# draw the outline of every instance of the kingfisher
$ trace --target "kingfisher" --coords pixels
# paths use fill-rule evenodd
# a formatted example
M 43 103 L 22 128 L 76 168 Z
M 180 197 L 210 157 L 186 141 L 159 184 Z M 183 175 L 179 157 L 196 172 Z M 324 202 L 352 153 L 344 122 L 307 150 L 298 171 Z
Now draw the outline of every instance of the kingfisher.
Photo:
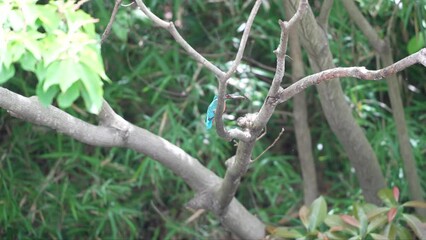
M 211 129 L 215 115 L 216 110 L 218 102 L 218 97 L 219 96 L 215 95 L 207 110 L 206 118 L 205 123 L 207 129 Z M 224 111 L 225 113 L 226 107 L 226 100 L 231 99 L 248 99 L 244 96 L 237 95 L 231 94 L 225 94 Z

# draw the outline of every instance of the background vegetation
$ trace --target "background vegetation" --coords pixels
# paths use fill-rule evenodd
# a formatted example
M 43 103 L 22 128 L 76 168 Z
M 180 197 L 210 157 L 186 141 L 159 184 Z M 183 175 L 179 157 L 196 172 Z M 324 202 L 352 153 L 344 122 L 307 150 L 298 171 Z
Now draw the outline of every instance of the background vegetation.
M 116 239 L 120 238 L 159 239 L 220 238 L 229 237 L 214 217 L 207 214 L 190 223 L 184 223 L 193 214 L 182 207 L 192 196 L 192 192 L 184 182 L 158 163 L 145 156 L 129 150 L 114 148 L 97 148 L 85 145 L 48 129 L 29 124 L 14 118 L 0 110 L 0 237 L 12 239 L 54 238 L 59 239 L 91 238 Z M 154 26 L 131 6 L 120 8 L 112 33 L 102 47 L 102 55 L 110 82 L 104 84 L 104 95 L 115 111 L 131 122 L 158 134 L 182 148 L 220 176 L 225 172 L 224 161 L 235 153 L 233 144 L 221 140 L 214 131 L 206 131 L 203 122 L 208 104 L 214 96 L 217 83 L 215 77 L 187 56 L 166 32 Z M 252 165 L 237 194 L 237 198 L 263 221 L 270 224 L 283 224 L 292 220 L 303 202 L 300 170 L 295 143 L 290 103 L 280 107 L 268 125 L 268 134 L 257 144 L 254 156 L 260 154 L 276 137 L 283 126 L 286 130 L 278 143 L 260 159 Z M 231 1 L 215 2 L 193 0 L 189 1 L 148 1 L 153 11 L 164 18 L 170 17 L 179 23 L 179 30 L 189 43 L 215 63 L 223 64 L 235 54 L 241 29 L 249 13 L 250 1 Z M 404 178 L 385 82 L 373 82 L 350 79 L 341 79 L 345 92 L 358 122 L 363 128 L 378 157 L 389 186 L 399 186 L 402 201 L 407 200 L 408 188 Z M 229 104 L 227 112 L 230 118 L 244 114 L 243 109 L 257 110 L 267 90 L 275 64 L 275 56 L 272 52 L 278 44 L 280 30 L 276 19 L 284 19 L 284 11 L 281 1 L 265 1 L 255 21 L 243 63 L 231 84 L 234 91 L 248 96 L 250 100 Z M 322 112 L 316 92 L 312 87 L 307 92 L 310 124 L 321 194 L 325 196 L 330 209 L 341 212 L 349 211 L 353 202 L 362 199 L 355 175 L 344 152 L 328 127 Z M 418 1 L 405 1 L 402 9 L 392 1 L 357 1 L 372 25 L 382 27 L 383 33 L 392 15 L 396 20 L 391 41 L 395 60 L 407 56 L 419 45 L 423 45 L 425 6 Z M 350 21 L 340 2 L 335 0 L 329 23 L 330 46 L 338 66 L 365 66 L 370 69 L 378 69 L 376 57 L 365 38 Z M 400 74 L 406 117 L 417 165 L 421 169 L 426 169 L 426 68 L 414 66 Z M 99 20 L 96 31 L 101 34 L 109 20 L 113 2 L 94 0 L 82 5 L 84 10 Z M 36 82 L 33 75 L 18 69 L 15 77 L 2 86 L 27 96 L 34 95 Z M 85 112 L 83 102 L 78 99 L 67 111 L 85 120 L 94 122 L 94 116 Z M 426 189 L 426 171 L 419 171 L 422 187 Z M 310 1 L 315 12 L 321 1 Z M 283 84 L 291 83 L 288 77 Z

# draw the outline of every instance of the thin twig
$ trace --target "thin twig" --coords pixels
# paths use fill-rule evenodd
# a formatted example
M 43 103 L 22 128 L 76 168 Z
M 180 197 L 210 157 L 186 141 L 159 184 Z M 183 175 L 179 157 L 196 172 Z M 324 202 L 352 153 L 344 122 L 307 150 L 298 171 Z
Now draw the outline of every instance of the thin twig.
M 236 70 L 240 63 L 242 58 L 250 32 L 253 22 L 260 6 L 262 1 L 261 0 L 257 0 L 254 5 L 248 18 L 246 24 L 245 29 L 242 36 L 237 54 L 235 59 L 232 65 L 225 75 L 221 80 L 222 82 L 227 81 Z
M 254 162 L 256 161 L 271 148 L 275 145 L 280 138 L 283 133 L 285 130 L 286 129 L 282 128 L 279 134 L 272 144 L 265 149 L 260 155 L 250 162 Z
M 110 34 L 112 27 L 113 24 L 115 20 L 115 18 L 118 12 L 118 8 L 119 8 L 122 1 L 123 0 L 116 0 L 115 3 L 114 8 L 111 15 L 109 22 L 103 34 L 102 33 L 101 44 L 107 39 Z
M 204 209 L 199 209 L 186 220 L 185 221 L 184 223 L 187 225 L 188 224 L 199 218 L 206 210 Z
M 168 22 L 163 20 L 158 17 L 148 9 L 148 7 L 144 4 L 142 0 L 135 0 L 137 4 L 141 11 L 157 25 L 167 30 L 173 36 L 177 43 L 181 45 L 188 53 L 192 57 L 203 65 L 215 74 L 219 79 L 225 75 L 225 73 L 215 65 L 205 58 L 190 45 L 180 34 L 177 30 L 173 22 Z

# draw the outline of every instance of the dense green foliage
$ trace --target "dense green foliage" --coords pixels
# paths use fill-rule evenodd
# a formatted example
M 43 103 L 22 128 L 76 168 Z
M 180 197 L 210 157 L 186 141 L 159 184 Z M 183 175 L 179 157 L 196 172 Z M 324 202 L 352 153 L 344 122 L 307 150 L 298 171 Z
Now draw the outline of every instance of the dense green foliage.
M 0 35 L 1 43 L 0 48 L 1 52 L 0 59 L 0 84 L 9 80 L 15 75 L 15 63 L 19 63 L 21 68 L 35 74 L 38 81 L 36 91 L 39 98 L 44 105 L 49 105 L 56 96 L 58 105 L 62 108 L 70 107 L 75 100 L 81 95 L 85 102 L 88 111 L 92 113 L 98 113 L 102 104 L 103 86 L 102 79 L 107 80 L 100 53 L 100 49 L 94 24 L 96 20 L 83 11 L 78 9 L 78 5 L 71 2 L 54 1 L 48 4 L 37 4 L 35 0 L 29 1 L 2 1 L 0 7 L 3 16 L 0 20 Z
M 183 223 L 193 214 L 182 207 L 194 194 L 185 183 L 160 164 L 145 156 L 126 149 L 91 147 L 45 128 L 24 123 L 0 109 L 0 238 L 15 239 L 53 238 L 64 239 L 94 238 L 111 239 L 123 238 L 160 239 L 216 238 L 226 236 L 217 219 L 207 214 L 188 224 Z M 214 131 L 206 131 L 203 124 L 206 109 L 216 90 L 217 83 L 213 74 L 202 68 L 184 52 L 164 30 L 154 26 L 134 6 L 120 8 L 112 33 L 102 47 L 101 53 L 109 82 L 103 85 L 104 97 L 119 114 L 129 121 L 165 138 L 183 149 L 222 177 L 225 171 L 224 161 L 235 153 L 233 144 L 221 140 Z M 237 194 L 237 198 L 249 209 L 266 223 L 278 225 L 289 220 L 302 204 L 301 179 L 293 131 L 290 101 L 279 108 L 268 125 L 268 133 L 255 147 L 254 158 L 272 143 L 282 127 L 286 129 L 281 139 L 275 146 L 252 165 Z M 169 16 L 178 23 L 179 30 L 192 46 L 225 70 L 236 51 L 242 25 L 246 20 L 251 6 L 250 1 L 227 1 L 215 3 L 198 0 L 186 1 L 149 1 L 150 8 L 163 19 Z M 285 18 L 281 1 L 265 1 L 255 21 L 242 66 L 230 82 L 229 91 L 244 94 L 251 100 L 229 104 L 225 124 L 233 125 L 233 118 L 257 110 L 264 98 L 273 73 L 276 58 L 272 51 L 278 46 L 280 29 L 277 20 Z M 352 79 L 342 79 L 344 89 L 357 120 L 362 126 L 377 155 L 389 186 L 399 186 L 403 203 L 407 199 L 408 189 L 405 181 L 385 82 L 370 82 Z M 310 124 L 321 192 L 327 200 L 330 209 L 340 213 L 348 211 L 353 202 L 362 198 L 353 172 L 342 149 L 328 127 L 322 112 L 315 90 L 311 87 L 307 92 Z M 371 0 L 362 0 L 361 6 L 365 14 L 382 35 L 388 34 L 388 24 L 393 23 L 390 35 L 395 60 L 405 57 L 417 47 L 408 45 L 411 39 L 421 39 L 423 27 L 421 21 L 426 11 L 418 1 L 405 0 L 403 9 L 399 9 L 390 1 L 380 5 Z M 362 65 L 372 69 L 379 67 L 373 51 L 365 38 L 350 21 L 339 1 L 335 1 L 329 22 L 330 46 L 338 66 Z M 426 169 L 426 96 L 425 67 L 415 66 L 401 73 L 404 104 L 413 149 L 419 169 Z M 39 80 L 22 65 L 24 55 L 13 60 L 14 76 L 1 86 L 27 96 L 38 94 Z M 102 33 L 108 22 L 114 3 L 94 0 L 83 5 L 82 9 L 98 21 L 95 32 Z M 85 103 L 78 98 L 72 105 L 57 103 L 68 112 L 84 120 L 95 123 L 95 117 L 85 112 Z M 421 171 L 422 186 L 426 188 L 426 171 Z M 84 101 L 87 87 L 78 86 Z M 310 1 L 314 11 L 318 11 L 317 1 Z M 102 84 L 103 75 L 99 72 L 98 83 Z M 285 77 L 284 84 L 288 84 L 290 79 Z M 291 73 L 291 59 L 288 66 Z
M 313 201 L 310 207 L 302 206 L 299 211 L 299 226 L 283 227 L 267 227 L 269 233 L 275 237 L 289 239 L 317 239 L 328 240 L 349 239 L 353 240 L 358 239 L 415 239 L 416 237 L 422 240 L 424 236 L 423 223 L 415 216 L 404 212 L 407 207 L 420 206 L 426 209 L 426 202 L 411 201 L 401 204 L 399 200 L 400 193 L 398 187 L 391 189 L 383 189 L 378 192 L 378 195 L 383 202 L 385 206 L 381 207 L 369 203 L 361 204 L 357 202 L 353 204 L 351 212 L 344 214 L 328 213 L 326 201 L 322 196 Z

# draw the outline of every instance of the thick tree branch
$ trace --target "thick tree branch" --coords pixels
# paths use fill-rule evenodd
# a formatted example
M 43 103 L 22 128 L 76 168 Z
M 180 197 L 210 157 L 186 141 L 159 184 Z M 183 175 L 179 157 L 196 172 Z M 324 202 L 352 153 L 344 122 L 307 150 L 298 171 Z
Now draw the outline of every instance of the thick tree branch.
M 279 96 L 279 103 L 284 102 L 291 98 L 295 95 L 304 90 L 308 87 L 319 83 L 337 78 L 346 77 L 352 77 L 360 79 L 369 80 L 379 80 L 394 74 L 403 70 L 415 64 L 421 64 L 426 67 L 426 48 L 419 50 L 418 52 L 406 57 L 395 63 L 389 66 L 382 69 L 376 70 L 368 70 L 364 67 L 342 67 L 330 69 L 308 76 L 291 85 L 285 89 L 281 89 Z
M 54 106 L 43 107 L 36 97 L 28 98 L 10 91 L 4 88 L 0 87 L 0 108 L 4 108 L 12 115 L 31 123 L 48 127 L 84 143 L 95 146 L 106 147 L 123 147 L 131 149 L 144 154 L 161 163 L 178 175 L 197 193 L 216 185 L 220 183 L 221 179 L 208 169 L 203 166 L 199 161 L 190 156 L 180 148 L 166 140 L 144 129 L 131 124 L 116 114 L 105 101 L 99 116 L 101 124 L 100 126 L 93 125 L 76 118 Z M 229 210 L 221 218 L 222 224 L 243 239 L 259 239 L 263 238 L 265 225 L 246 210 L 237 200 L 233 200 L 229 206 Z

